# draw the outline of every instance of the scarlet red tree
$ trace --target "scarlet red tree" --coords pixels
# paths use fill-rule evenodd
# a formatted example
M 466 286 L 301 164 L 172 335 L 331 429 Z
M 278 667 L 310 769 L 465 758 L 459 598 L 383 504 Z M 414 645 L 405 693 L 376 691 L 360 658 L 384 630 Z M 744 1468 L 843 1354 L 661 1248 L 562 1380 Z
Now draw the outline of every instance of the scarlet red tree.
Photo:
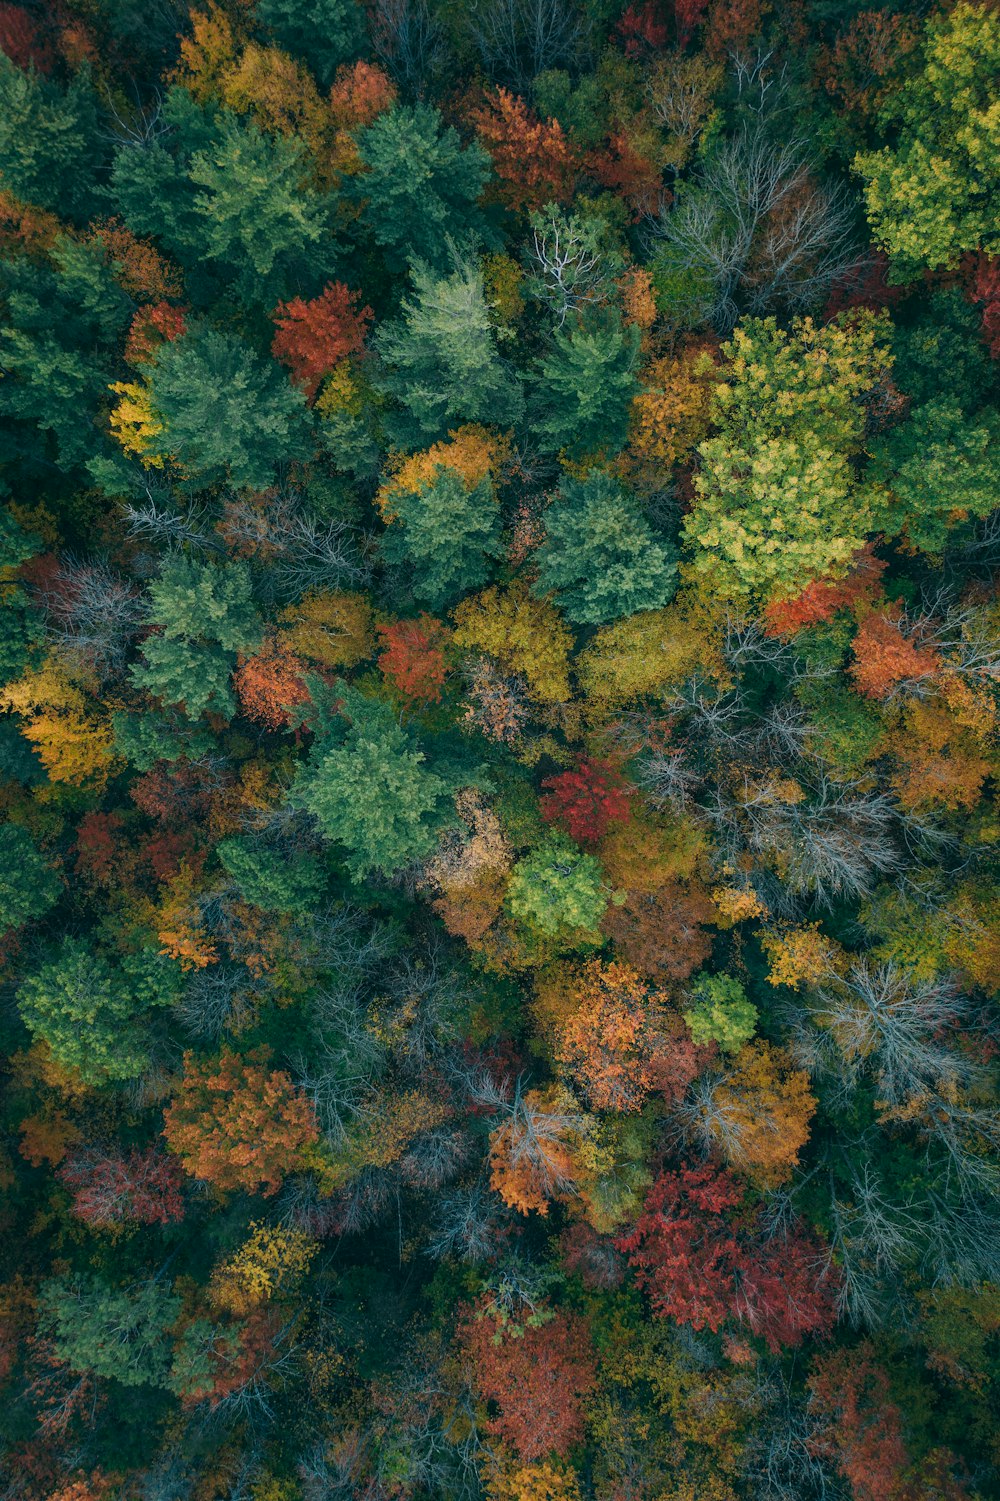
M 339 361 L 362 350 L 368 325 L 374 315 L 370 307 L 357 308 L 358 295 L 341 282 L 327 284 L 320 296 L 308 301 L 298 298 L 279 303 L 272 316 L 277 328 L 272 343 L 272 354 L 289 368 L 293 380 L 303 388 L 308 399 L 314 396 L 322 379 Z
M 629 811 L 629 791 L 611 763 L 582 756 L 576 768 L 545 779 L 542 784 L 545 791 L 540 801 L 541 811 L 546 820 L 559 825 L 579 844 L 589 846 L 597 844 L 613 823 L 625 821 Z

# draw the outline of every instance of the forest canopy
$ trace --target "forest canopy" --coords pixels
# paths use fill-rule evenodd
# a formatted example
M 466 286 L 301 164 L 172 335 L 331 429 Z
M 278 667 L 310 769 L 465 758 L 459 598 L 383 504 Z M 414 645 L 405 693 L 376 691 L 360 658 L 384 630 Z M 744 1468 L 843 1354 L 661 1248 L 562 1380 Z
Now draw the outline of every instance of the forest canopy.
M 1000 1501 L 1000 7 L 986 0 L 1 0 L 0 37 L 0 1501 Z

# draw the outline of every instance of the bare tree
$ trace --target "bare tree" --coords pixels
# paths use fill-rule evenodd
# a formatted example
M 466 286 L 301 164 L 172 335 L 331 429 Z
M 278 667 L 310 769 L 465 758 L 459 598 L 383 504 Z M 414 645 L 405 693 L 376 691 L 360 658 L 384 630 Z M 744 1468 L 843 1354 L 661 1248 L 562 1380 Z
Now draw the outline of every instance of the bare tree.
M 475 0 L 469 12 L 469 25 L 484 65 L 494 77 L 523 93 L 541 72 L 556 68 L 574 69 L 580 61 L 588 40 L 589 28 L 581 8 L 569 0 Z
M 494 1258 L 508 1230 L 510 1215 L 503 1203 L 484 1182 L 478 1181 L 470 1187 L 458 1187 L 436 1199 L 434 1228 L 426 1248 L 428 1254 L 439 1259 L 451 1256 L 470 1263 L 479 1263 Z
M 852 241 L 854 213 L 850 198 L 842 187 L 827 188 L 815 182 L 802 141 L 791 139 L 775 141 L 761 121 L 746 126 L 711 157 L 694 188 L 650 223 L 651 236 L 665 243 L 678 270 L 700 273 L 709 285 L 702 310 L 721 334 L 728 334 L 741 316 L 765 314 L 780 306 L 795 313 L 816 303 L 856 260 Z
M 370 30 L 375 54 L 386 69 L 409 94 L 421 95 L 426 78 L 441 63 L 444 53 L 444 39 L 439 25 L 432 15 L 425 0 L 374 0 L 371 10 Z
M 40 590 L 40 601 L 48 613 L 47 633 L 58 650 L 96 674 L 103 681 L 123 670 L 129 648 L 141 625 L 145 614 L 144 602 L 137 588 L 100 561 L 87 562 L 68 556 L 61 559 L 58 569 L 46 579 Z
M 601 242 L 600 227 L 576 214 L 570 214 L 552 204 L 532 216 L 532 238 L 528 256 L 535 269 L 529 283 L 532 293 L 549 307 L 555 318 L 557 327 L 562 327 L 568 316 L 582 305 L 593 300 L 611 278 L 612 262 Z

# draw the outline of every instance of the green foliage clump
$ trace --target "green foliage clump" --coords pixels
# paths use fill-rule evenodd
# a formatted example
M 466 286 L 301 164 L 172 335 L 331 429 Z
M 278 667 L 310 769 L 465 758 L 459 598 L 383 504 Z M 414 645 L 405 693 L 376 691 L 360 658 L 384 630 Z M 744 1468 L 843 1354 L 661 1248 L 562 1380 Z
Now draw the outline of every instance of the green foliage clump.
M 757 1008 L 748 1000 L 743 985 L 731 975 L 703 973 L 695 978 L 690 987 L 693 1005 L 683 1013 L 693 1041 L 700 1046 L 715 1042 L 723 1052 L 737 1052 L 755 1033 L 758 1017 Z

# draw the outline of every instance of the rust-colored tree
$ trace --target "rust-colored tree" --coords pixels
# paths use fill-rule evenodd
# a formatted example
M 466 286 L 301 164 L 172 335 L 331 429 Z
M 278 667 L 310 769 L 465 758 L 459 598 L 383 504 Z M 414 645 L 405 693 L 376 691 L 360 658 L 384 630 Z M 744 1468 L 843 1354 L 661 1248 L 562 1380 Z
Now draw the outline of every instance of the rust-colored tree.
M 597 1383 L 596 1362 L 587 1322 L 574 1311 L 559 1309 L 540 1322 L 528 1324 L 516 1335 L 505 1331 L 484 1308 L 471 1312 L 460 1329 L 461 1346 L 474 1388 L 483 1399 L 495 1407 L 496 1417 L 486 1418 L 486 1431 L 511 1444 L 523 1460 L 532 1461 L 553 1453 L 563 1455 L 584 1436 L 584 1402 Z
M 499 183 L 499 196 L 506 206 L 518 212 L 553 202 L 569 202 L 580 163 L 558 120 L 550 120 L 543 123 L 523 99 L 501 88 L 486 97 L 470 112 L 470 120 L 479 138 L 491 155 Z
M 308 301 L 298 298 L 279 303 L 272 316 L 276 329 L 272 344 L 272 354 L 289 368 L 293 380 L 301 386 L 307 398 L 313 399 L 323 377 L 342 359 L 362 351 L 368 326 L 373 316 L 371 307 L 357 308 L 358 295 L 341 282 L 328 283 L 320 295 Z
M 897 1495 L 909 1458 L 903 1437 L 901 1412 L 891 1397 L 888 1375 L 878 1361 L 876 1349 L 868 1340 L 852 1349 L 839 1349 L 816 1358 L 810 1376 L 810 1406 L 820 1425 L 811 1443 L 815 1452 L 830 1460 L 850 1484 L 855 1501 L 888 1501 Z
M 166 1224 L 183 1218 L 184 1207 L 180 1192 L 183 1177 L 177 1163 L 154 1148 L 126 1154 L 115 1148 L 108 1151 L 87 1148 L 73 1152 L 60 1166 L 56 1175 L 72 1193 L 72 1212 L 87 1223 L 98 1228 L 108 1228 L 132 1221 L 145 1224 Z
M 269 1049 L 263 1048 L 242 1056 L 225 1048 L 217 1059 L 200 1060 L 190 1053 L 185 1054 L 184 1070 L 174 1099 L 165 1112 L 164 1133 L 170 1150 L 179 1156 L 186 1171 L 220 1189 L 273 1194 L 288 1174 L 306 1166 L 319 1135 L 314 1106 L 293 1084 L 287 1072 L 269 1069 Z
M 377 628 L 384 648 L 377 660 L 381 671 L 407 699 L 420 703 L 435 703 L 440 701 L 442 688 L 448 673 L 448 665 L 444 649 L 451 635 L 444 623 L 423 612 L 417 619 L 397 621 Z

